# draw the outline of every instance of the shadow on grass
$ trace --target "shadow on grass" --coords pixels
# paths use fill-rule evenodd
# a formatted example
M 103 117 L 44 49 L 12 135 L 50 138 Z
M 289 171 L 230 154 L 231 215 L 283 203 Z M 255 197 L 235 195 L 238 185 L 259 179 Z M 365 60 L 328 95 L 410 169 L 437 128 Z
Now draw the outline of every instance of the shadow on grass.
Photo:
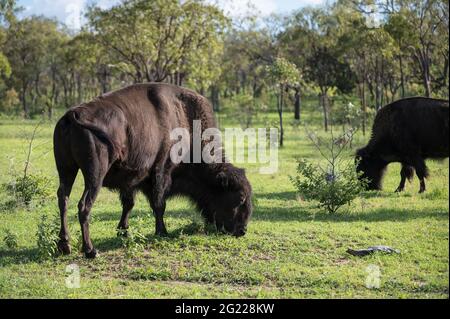
M 92 214 L 96 221 L 106 222 L 109 221 L 114 221 L 119 222 L 121 215 L 121 208 L 119 204 L 116 211 L 101 211 L 101 206 L 97 210 L 93 209 Z M 188 208 L 190 209 L 167 210 L 163 216 L 177 219 L 181 219 L 192 218 L 192 216 L 196 214 L 201 215 L 195 208 Z M 130 220 L 139 216 L 143 217 L 150 214 L 151 216 L 151 209 L 149 208 L 148 210 L 142 209 L 137 209 L 132 211 L 130 215 Z
M 29 248 L 13 250 L 5 249 L 1 248 L 0 251 L 0 268 L 12 264 L 25 264 L 33 262 L 39 262 L 39 257 L 37 248 Z
M 0 248 L 0 267 L 5 267 L 11 265 L 26 264 L 35 262 L 38 263 L 42 261 L 39 257 L 37 248 L 30 248 L 13 250 Z M 146 236 L 148 245 L 163 241 L 169 241 L 174 240 L 184 235 L 208 234 L 215 235 L 220 234 L 210 229 L 205 230 L 205 226 L 196 222 L 191 223 L 175 229 L 169 232 L 168 236 L 162 237 L 153 234 L 153 233 Z M 93 243 L 96 249 L 98 249 L 100 253 L 113 251 L 122 248 L 122 239 L 117 236 L 108 237 L 99 239 L 94 239 Z M 81 252 L 78 252 L 76 247 L 74 247 L 72 241 L 72 252 L 70 256 L 75 256 Z M 56 261 L 66 257 L 60 256 L 53 259 Z
M 167 236 L 159 236 L 152 233 L 146 236 L 146 243 L 151 245 L 151 244 L 163 241 L 170 241 L 179 238 L 184 235 L 217 235 L 221 233 L 209 228 L 205 228 L 205 226 L 196 222 L 192 222 L 192 223 L 182 226 L 171 231 L 170 228 Z M 93 242 L 94 246 L 99 250 L 104 252 L 118 249 L 122 247 L 122 238 L 118 236 L 112 236 L 114 237 L 104 238 L 100 239 Z M 132 226 L 130 226 L 130 230 L 133 230 Z
M 392 221 L 404 221 L 429 218 L 441 220 L 448 220 L 449 217 L 448 212 L 436 209 L 432 210 L 409 209 L 393 208 L 381 208 L 362 213 L 349 213 L 344 210 L 335 214 L 331 214 L 324 212 L 319 212 L 312 214 L 300 207 L 296 208 L 291 207 L 283 208 L 257 207 L 252 217 L 253 220 L 262 221 L 271 221 L 275 222 L 282 221 L 318 221 L 341 222 L 369 222 Z
M 269 193 L 260 193 L 255 194 L 256 199 L 275 200 L 296 200 L 297 196 L 297 193 L 294 191 L 285 191 L 287 192 Z

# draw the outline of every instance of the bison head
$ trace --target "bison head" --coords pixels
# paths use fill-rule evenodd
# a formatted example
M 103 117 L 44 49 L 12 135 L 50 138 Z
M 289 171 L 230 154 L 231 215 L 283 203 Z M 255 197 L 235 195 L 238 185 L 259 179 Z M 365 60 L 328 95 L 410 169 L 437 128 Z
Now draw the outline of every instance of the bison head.
M 359 177 L 361 181 L 364 179 L 368 181 L 367 186 L 368 190 L 381 190 L 382 180 L 387 164 L 385 161 L 369 153 L 366 148 L 362 148 L 357 151 L 355 160 L 357 172 L 361 173 Z
M 253 209 L 252 204 L 252 190 L 249 182 L 245 175 L 245 171 L 235 167 L 228 163 L 221 164 L 185 165 L 179 167 L 174 173 L 172 177 L 173 181 L 169 196 L 178 195 L 185 195 L 191 198 L 200 210 L 206 222 L 209 224 L 215 225 L 218 230 L 224 231 L 237 237 L 245 235 L 247 226 Z
M 213 191 L 210 202 L 204 214 L 208 222 L 214 223 L 217 228 L 238 237 L 245 235 L 247 229 L 247 225 L 253 210 L 251 198 L 252 194 L 251 187 L 245 175 L 245 170 L 234 168 L 217 173 L 216 178 L 216 184 Z

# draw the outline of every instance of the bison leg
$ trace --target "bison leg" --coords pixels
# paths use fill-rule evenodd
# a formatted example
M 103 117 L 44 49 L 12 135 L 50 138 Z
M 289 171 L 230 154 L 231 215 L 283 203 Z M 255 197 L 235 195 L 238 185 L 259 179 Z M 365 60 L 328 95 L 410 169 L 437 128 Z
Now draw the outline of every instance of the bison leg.
M 155 218 L 155 234 L 159 236 L 167 236 L 167 232 L 163 217 L 165 212 L 166 204 L 166 200 L 165 195 L 167 187 L 168 182 L 166 178 L 170 179 L 170 176 L 165 176 L 162 174 L 156 174 L 153 184 L 152 191 L 150 195 L 150 204 L 154 214 Z
M 128 223 L 129 215 L 133 207 L 134 207 L 135 201 L 136 190 L 132 189 L 132 190 L 121 191 L 120 193 L 120 197 L 123 209 L 122 211 L 122 215 L 118 226 L 119 233 L 117 234 L 126 236 L 127 234 L 126 230 L 127 230 L 129 226 Z
M 401 180 L 399 185 L 395 192 L 400 192 L 404 191 L 406 180 L 407 179 L 411 181 L 412 178 L 414 173 L 414 168 L 408 165 L 402 163 L 402 166 L 400 174 L 401 176 Z
M 424 160 L 421 158 L 417 157 L 412 160 L 412 165 L 415 169 L 418 177 L 420 181 L 420 186 L 419 193 L 423 193 L 426 189 L 425 180 L 426 177 L 428 177 L 428 169 L 426 165 Z
M 81 228 L 83 243 L 83 251 L 85 254 L 86 258 L 96 258 L 97 253 L 91 241 L 89 231 L 89 218 L 91 209 L 102 185 L 104 176 L 105 176 L 108 169 L 108 158 L 102 154 L 100 148 L 100 156 L 89 162 L 84 162 L 81 168 L 84 177 L 85 187 L 83 194 L 78 205 L 78 216 Z
M 64 254 L 70 254 L 71 250 L 69 242 L 69 235 L 67 221 L 67 210 L 69 197 L 72 189 L 73 184 L 77 174 L 78 168 L 72 168 L 70 169 L 62 169 L 58 170 L 60 177 L 60 184 L 57 192 L 58 200 L 58 204 L 60 212 L 60 219 L 61 225 L 59 235 L 59 240 L 57 244 L 59 251 Z
M 79 202 L 78 207 L 79 211 L 78 216 L 81 228 L 83 244 L 82 249 L 85 254 L 86 258 L 96 258 L 97 253 L 92 243 L 90 238 L 89 227 L 89 222 L 90 212 L 97 195 L 102 184 L 96 183 L 87 182 L 82 197 Z
M 169 159 L 162 168 L 156 166 L 152 174 L 151 179 L 151 187 L 145 191 L 148 198 L 155 217 L 155 234 L 159 236 L 167 236 L 167 232 L 163 217 L 165 212 L 166 204 L 166 196 L 170 187 L 172 182 L 171 177 L 171 172 L 173 167 L 172 163 Z

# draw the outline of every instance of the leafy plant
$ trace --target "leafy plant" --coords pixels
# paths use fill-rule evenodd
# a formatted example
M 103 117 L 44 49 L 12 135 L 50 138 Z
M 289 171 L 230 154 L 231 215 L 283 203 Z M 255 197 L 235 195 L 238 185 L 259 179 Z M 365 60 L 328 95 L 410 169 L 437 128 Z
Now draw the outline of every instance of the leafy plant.
M 16 207 L 23 204 L 29 209 L 32 203 L 38 205 L 42 204 L 51 194 L 53 189 L 51 180 L 43 174 L 38 173 L 32 174 L 29 172 L 31 164 L 31 157 L 33 149 L 33 143 L 39 128 L 43 121 L 39 121 L 34 128 L 33 132 L 29 139 L 28 146 L 27 155 L 22 174 L 19 174 L 14 170 L 14 165 L 10 171 L 11 179 L 9 182 L 2 184 L 3 188 L 9 196 L 14 199 L 8 203 L 7 207 Z
M 125 249 L 127 258 L 130 258 L 141 253 L 145 248 L 147 241 L 147 237 L 143 234 L 144 224 L 144 220 L 140 217 L 138 217 L 135 227 L 133 229 L 123 230 L 119 230 L 119 234 L 122 241 L 122 247 Z
M 40 174 L 29 174 L 29 175 L 18 177 L 13 178 L 10 182 L 4 184 L 4 187 L 8 194 L 14 198 L 16 205 L 25 204 L 26 207 L 30 207 L 30 206 L 33 201 L 37 204 L 42 204 L 46 199 L 50 197 L 51 193 L 51 180 L 44 175 Z
M 39 223 L 36 235 L 37 237 L 37 244 L 39 257 L 43 259 L 48 259 L 54 257 L 58 254 L 57 243 L 58 239 L 59 224 L 58 219 L 49 220 L 47 215 L 42 215 Z
M 8 249 L 12 250 L 17 249 L 18 245 L 18 240 L 17 235 L 10 231 L 12 230 L 8 229 L 5 231 L 5 235 L 3 239 L 5 244 L 6 245 Z
M 349 138 L 340 143 L 336 143 L 343 137 L 335 138 L 332 136 L 331 140 L 326 143 L 316 136 L 310 133 L 308 135 L 320 153 L 327 163 L 325 167 L 319 164 L 308 161 L 303 159 L 298 161 L 297 176 L 290 177 L 292 182 L 300 194 L 304 199 L 317 201 L 320 208 L 325 208 L 328 213 L 335 213 L 343 206 L 352 202 L 360 193 L 364 191 L 365 180 L 361 181 L 355 167 L 355 163 L 350 160 L 343 159 L 343 150 L 351 141 L 353 133 L 347 133 Z

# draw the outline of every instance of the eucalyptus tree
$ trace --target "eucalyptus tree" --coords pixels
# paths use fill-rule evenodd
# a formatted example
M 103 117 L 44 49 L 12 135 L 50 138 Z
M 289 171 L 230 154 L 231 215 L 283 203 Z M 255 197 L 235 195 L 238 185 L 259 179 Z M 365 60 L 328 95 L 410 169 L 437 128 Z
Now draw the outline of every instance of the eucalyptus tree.
M 116 61 L 122 72 L 132 78 L 134 82 L 153 81 L 168 81 L 178 84 L 182 84 L 190 74 L 194 75 L 190 81 L 197 86 L 207 86 L 216 75 L 209 58 L 214 58 L 220 51 L 223 31 L 227 24 L 227 19 L 216 6 L 207 4 L 202 1 L 189 0 L 181 2 L 177 0 L 127 0 L 109 9 L 101 9 L 97 7 L 90 7 L 87 14 L 89 29 L 101 43 L 109 54 L 112 61 Z
M 285 100 L 285 93 L 289 86 L 297 86 L 300 79 L 300 75 L 299 71 L 296 66 L 296 65 L 281 57 L 277 57 L 272 65 L 268 66 L 268 71 L 271 81 L 278 91 L 277 96 L 277 110 L 279 117 L 280 138 L 279 140 L 280 146 L 283 146 L 284 139 L 283 116 L 283 111 Z

